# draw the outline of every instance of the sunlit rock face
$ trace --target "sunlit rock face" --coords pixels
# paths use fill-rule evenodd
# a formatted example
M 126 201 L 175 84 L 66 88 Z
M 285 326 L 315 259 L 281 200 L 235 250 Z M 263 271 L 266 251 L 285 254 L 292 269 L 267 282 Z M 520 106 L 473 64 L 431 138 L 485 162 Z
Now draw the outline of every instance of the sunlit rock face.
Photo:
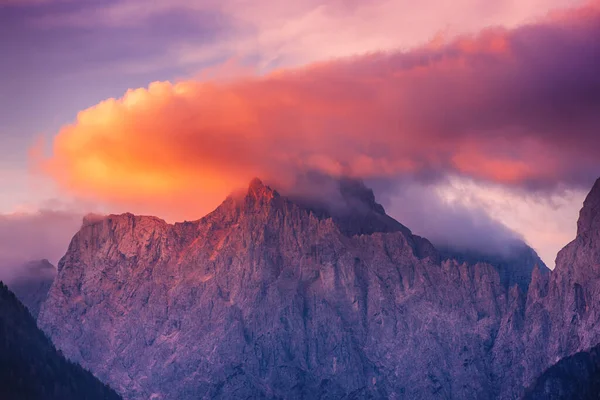
M 339 188 L 349 206 L 342 212 L 282 195 L 255 179 L 244 193 L 227 198 L 215 211 L 198 221 L 170 225 L 157 218 L 127 214 L 87 218 L 58 266 L 59 272 L 40 314 L 39 324 L 67 356 L 87 367 L 129 399 L 266 398 L 357 398 L 426 399 L 437 398 L 476 399 L 516 395 L 522 386 L 524 376 L 541 364 L 538 353 L 526 353 L 534 362 L 529 366 L 523 357 L 527 337 L 534 337 L 535 325 L 525 320 L 536 312 L 538 300 L 548 296 L 546 266 L 526 265 L 535 277 L 528 292 L 500 277 L 498 267 L 472 259 L 462 262 L 441 255 L 426 239 L 413 235 L 410 230 L 388 216 L 366 187 L 346 182 Z

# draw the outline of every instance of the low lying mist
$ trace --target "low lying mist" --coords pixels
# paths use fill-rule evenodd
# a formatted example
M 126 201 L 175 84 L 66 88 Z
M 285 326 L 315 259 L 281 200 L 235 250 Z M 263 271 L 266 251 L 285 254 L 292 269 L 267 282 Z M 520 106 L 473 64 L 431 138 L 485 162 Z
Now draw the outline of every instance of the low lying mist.
M 73 213 L 66 211 L 42 210 L 32 213 L 17 213 L 0 215 L 0 280 L 9 282 L 22 272 L 24 264 L 33 260 L 48 259 L 55 267 L 59 260 L 65 253 L 71 239 L 81 226 L 82 215 L 78 213 Z
M 515 248 L 522 249 L 523 238 L 518 234 L 490 216 L 481 205 L 467 206 L 459 202 L 449 202 L 443 199 L 436 190 L 436 186 L 415 182 L 405 182 L 393 184 L 380 182 L 376 184 L 376 192 L 381 194 L 381 200 L 386 207 L 387 213 L 412 230 L 415 234 L 426 237 L 437 247 L 463 251 L 474 251 L 479 253 L 506 256 L 510 256 Z

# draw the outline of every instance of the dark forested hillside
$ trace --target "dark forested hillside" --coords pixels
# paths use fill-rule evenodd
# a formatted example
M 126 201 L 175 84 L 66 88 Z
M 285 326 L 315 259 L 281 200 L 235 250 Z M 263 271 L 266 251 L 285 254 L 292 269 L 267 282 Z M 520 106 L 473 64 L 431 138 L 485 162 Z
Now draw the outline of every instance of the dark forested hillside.
M 544 372 L 526 392 L 523 400 L 595 400 L 600 398 L 600 344 L 589 351 L 581 352 L 565 358 Z
M 44 334 L 37 327 L 33 318 L 26 308 L 4 284 L 0 282 L 0 400 L 53 400 L 80 399 L 84 400 L 109 399 L 121 399 L 116 393 L 98 380 L 90 373 L 79 366 L 68 361 L 56 350 Z

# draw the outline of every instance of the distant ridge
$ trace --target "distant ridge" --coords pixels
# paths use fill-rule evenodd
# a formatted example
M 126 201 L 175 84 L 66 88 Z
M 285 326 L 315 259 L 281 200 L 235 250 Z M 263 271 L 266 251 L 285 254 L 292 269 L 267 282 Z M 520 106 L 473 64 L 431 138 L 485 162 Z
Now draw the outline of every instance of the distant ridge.
M 42 304 L 45 300 L 57 272 L 56 267 L 47 260 L 43 259 L 29 262 L 18 268 L 16 275 L 9 283 L 9 288 L 29 310 L 35 319 L 37 318 Z

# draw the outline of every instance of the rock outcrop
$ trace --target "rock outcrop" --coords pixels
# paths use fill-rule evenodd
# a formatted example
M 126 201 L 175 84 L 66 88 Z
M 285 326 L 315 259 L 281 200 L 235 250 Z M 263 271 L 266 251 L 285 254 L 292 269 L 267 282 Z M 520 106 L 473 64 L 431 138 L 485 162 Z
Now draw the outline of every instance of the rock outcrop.
M 160 219 L 129 214 L 87 218 L 58 267 L 58 275 L 39 316 L 39 324 L 68 357 L 82 364 L 129 399 L 266 398 L 343 398 L 470 399 L 513 398 L 544 369 L 553 357 L 575 351 L 579 346 L 565 346 L 546 352 L 539 341 L 558 337 L 564 315 L 552 317 L 551 297 L 558 296 L 562 282 L 542 266 L 527 265 L 533 276 L 531 284 L 519 285 L 519 276 L 502 273 L 508 269 L 472 259 L 459 261 L 439 253 L 431 244 L 385 214 L 365 188 L 351 185 L 345 188 L 350 212 L 334 213 L 327 207 L 291 200 L 254 179 L 243 195 L 229 197 L 221 206 L 201 220 L 170 225 Z M 589 313 L 589 295 L 582 286 L 562 312 Z
M 68 361 L 54 348 L 48 338 L 37 327 L 35 321 L 27 310 L 4 284 L 0 283 L 0 399 L 7 400 L 35 400 L 39 399 L 50 400 L 80 399 L 91 400 L 116 400 L 121 399 L 114 391 L 99 381 L 90 373 L 79 366 Z
M 57 272 L 56 267 L 47 260 L 41 260 L 28 262 L 18 269 L 16 276 L 8 282 L 9 288 L 29 310 L 35 319 L 37 318 L 41 305 L 45 300 Z

